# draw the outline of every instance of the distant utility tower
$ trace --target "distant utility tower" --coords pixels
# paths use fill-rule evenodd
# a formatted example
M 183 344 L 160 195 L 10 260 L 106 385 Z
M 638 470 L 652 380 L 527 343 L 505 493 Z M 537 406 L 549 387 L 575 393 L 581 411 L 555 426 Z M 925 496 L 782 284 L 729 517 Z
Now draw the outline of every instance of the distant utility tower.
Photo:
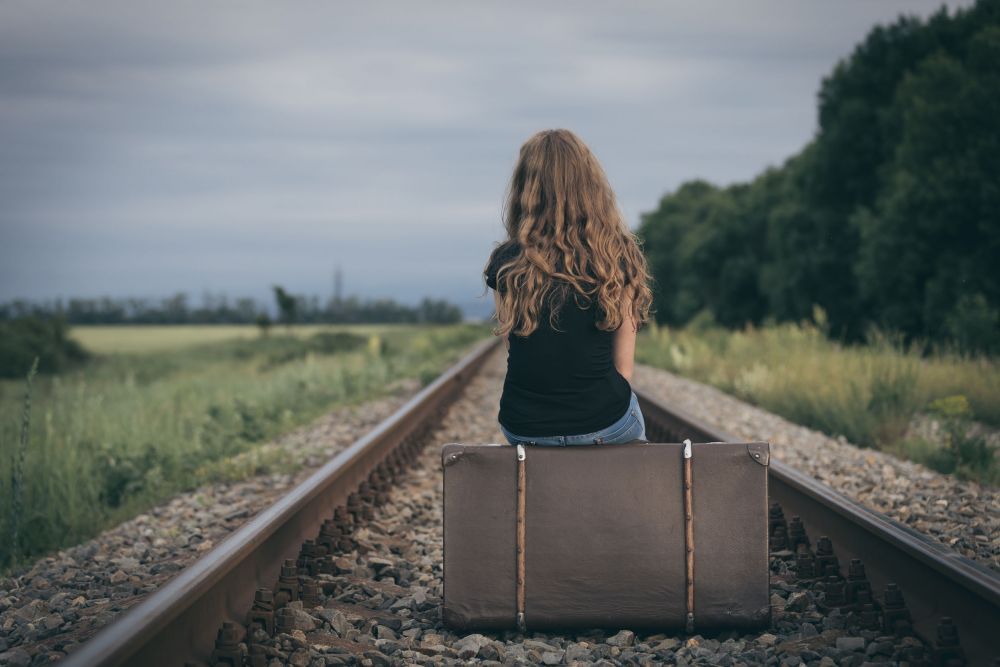
M 340 265 L 338 265 L 335 270 L 334 275 L 334 303 L 339 304 L 342 302 L 342 289 L 343 277 Z

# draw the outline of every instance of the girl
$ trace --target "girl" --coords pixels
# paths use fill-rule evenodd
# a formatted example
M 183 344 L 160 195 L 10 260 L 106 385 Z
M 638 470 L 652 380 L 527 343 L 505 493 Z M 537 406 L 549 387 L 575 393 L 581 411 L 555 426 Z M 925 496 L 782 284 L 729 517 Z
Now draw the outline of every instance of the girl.
M 636 239 L 626 225 L 604 171 L 588 147 L 570 130 L 556 129 L 536 133 L 522 147 L 508 190 L 505 219 L 507 239 L 493 250 L 484 272 L 487 285 L 494 290 L 498 324 L 493 334 L 504 336 L 508 351 L 507 370 L 497 419 L 509 444 L 558 445 L 614 444 L 646 439 L 644 420 L 631 385 L 637 327 L 647 320 L 652 299 L 647 266 Z

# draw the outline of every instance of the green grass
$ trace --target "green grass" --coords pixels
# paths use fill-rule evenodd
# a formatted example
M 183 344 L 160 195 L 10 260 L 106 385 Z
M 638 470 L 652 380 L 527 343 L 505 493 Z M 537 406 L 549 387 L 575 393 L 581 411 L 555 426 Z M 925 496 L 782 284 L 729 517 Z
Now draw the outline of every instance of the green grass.
M 219 477 L 221 469 L 230 478 L 267 472 L 275 460 L 252 455 L 275 436 L 314 419 L 335 406 L 379 396 L 390 381 L 411 376 L 426 384 L 478 340 L 488 336 L 488 327 L 472 325 L 443 326 L 341 327 L 294 331 L 292 336 L 277 328 L 267 338 L 235 336 L 213 342 L 196 343 L 190 326 L 172 336 L 167 327 L 152 327 L 137 334 L 152 336 L 141 344 L 128 339 L 133 327 L 112 331 L 81 330 L 78 334 L 83 341 L 97 337 L 129 353 L 104 354 L 75 372 L 35 378 L 29 440 L 23 470 L 23 511 L 19 525 L 21 551 L 15 555 L 7 537 L 11 529 L 12 477 L 24 390 L 24 381 L 0 381 L 0 566 L 79 542 L 171 496 Z M 219 336 L 214 327 L 202 327 L 206 340 Z M 226 461 L 242 461 L 242 466 L 226 466 Z
M 637 360 L 709 384 L 794 421 L 832 435 L 842 435 L 854 444 L 886 450 L 927 464 L 945 472 L 954 472 L 992 484 L 1000 483 L 996 457 L 982 456 L 982 445 L 965 443 L 964 428 L 951 431 L 955 437 L 946 438 L 950 452 L 940 452 L 940 443 L 927 443 L 908 436 L 908 425 L 917 413 L 938 414 L 934 401 L 960 396 L 968 408 L 960 417 L 949 416 L 949 424 L 967 425 L 973 418 L 995 428 L 1000 426 L 1000 371 L 996 359 L 967 357 L 945 351 L 923 356 L 917 346 L 905 347 L 889 337 L 875 335 L 865 346 L 845 346 L 826 338 L 820 327 L 808 322 L 732 331 L 711 327 L 676 330 L 651 326 L 638 337 Z
M 125 354 L 177 350 L 182 348 L 203 345 L 207 343 L 240 340 L 253 340 L 259 337 L 259 329 L 254 325 L 92 325 L 88 326 L 74 326 L 69 334 L 71 338 L 81 343 L 86 349 L 98 354 Z M 319 332 L 347 331 L 360 335 L 376 334 L 408 329 L 411 325 L 297 325 L 289 329 L 276 323 L 271 329 L 271 336 L 284 336 L 307 337 Z

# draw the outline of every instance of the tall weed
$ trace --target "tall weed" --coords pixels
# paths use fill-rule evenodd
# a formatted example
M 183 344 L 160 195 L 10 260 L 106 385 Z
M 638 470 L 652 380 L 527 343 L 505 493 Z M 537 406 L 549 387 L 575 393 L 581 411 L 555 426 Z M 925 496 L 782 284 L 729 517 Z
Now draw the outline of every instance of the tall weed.
M 18 513 L 21 556 L 30 556 L 78 542 L 179 492 L 213 479 L 219 463 L 250 453 L 277 435 L 309 421 L 335 406 L 379 396 L 392 381 L 406 377 L 424 379 L 441 371 L 475 341 L 489 335 L 486 327 L 458 325 L 395 327 L 348 338 L 342 335 L 315 337 L 272 335 L 256 339 L 227 341 L 169 351 L 100 356 L 81 369 L 62 375 L 38 377 L 34 384 L 34 409 L 29 430 L 31 442 L 22 466 L 23 511 Z M 0 479 L 11 479 L 15 469 L 11 444 L 17 441 L 18 382 L 1 381 L 0 392 Z M 8 535 L 14 503 L 10 494 L 0 494 L 0 518 L 9 517 L 2 535 Z M 1 540 L 0 563 L 10 561 L 11 541 Z M 246 466 L 246 475 L 261 471 L 260 467 Z M 278 463 L 261 459 L 261 466 Z
M 899 338 L 876 331 L 870 332 L 865 345 L 845 346 L 826 337 L 823 317 L 820 311 L 814 320 L 733 331 L 711 328 L 674 330 L 663 327 L 650 327 L 638 338 L 637 360 L 707 383 L 794 421 L 836 436 L 840 435 L 860 446 L 898 450 L 914 416 L 930 409 L 933 401 L 955 394 L 963 394 L 977 418 L 993 426 L 1000 426 L 1000 374 L 996 360 L 989 357 L 971 357 L 947 351 L 928 353 L 919 343 L 906 346 Z
M 16 563 L 21 551 L 20 544 L 21 540 L 20 529 L 21 518 L 23 511 L 23 477 L 25 461 L 29 443 L 29 433 L 31 416 L 32 382 L 38 370 L 40 358 L 36 355 L 25 379 L 25 384 L 23 404 L 17 450 L 12 464 L 10 510 L 8 515 L 9 535 L 9 552 L 6 556 L 5 561 L 11 564 Z

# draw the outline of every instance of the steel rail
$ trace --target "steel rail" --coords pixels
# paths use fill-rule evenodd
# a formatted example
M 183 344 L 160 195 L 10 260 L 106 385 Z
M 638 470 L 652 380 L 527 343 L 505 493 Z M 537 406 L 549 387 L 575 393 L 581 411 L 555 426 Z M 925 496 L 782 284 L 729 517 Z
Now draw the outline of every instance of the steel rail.
M 318 471 L 142 602 L 76 649 L 61 662 L 68 666 L 173 665 L 210 656 L 218 629 L 225 620 L 243 624 L 257 588 L 273 586 L 284 560 L 295 556 L 303 541 L 316 535 L 321 524 L 394 449 L 421 429 L 430 418 L 455 398 L 500 340 L 485 340 L 381 424 L 334 457 Z M 1000 627 L 1000 576 L 922 534 L 852 500 L 772 457 L 769 468 L 770 499 L 781 504 L 787 516 L 799 515 L 813 539 L 824 534 L 832 539 L 841 564 L 852 558 L 862 559 L 874 593 L 894 581 L 905 592 L 915 631 L 933 646 L 937 621 L 942 615 L 951 617 L 960 634 L 961 643 L 970 664 L 987 664 L 996 656 L 995 628 Z M 651 440 L 678 442 L 686 438 L 707 443 L 741 440 L 667 405 L 643 391 L 637 390 Z
M 938 620 L 950 616 L 959 632 L 959 638 L 969 664 L 991 664 L 1000 652 L 1000 575 L 903 524 L 858 503 L 772 456 L 769 467 L 769 500 L 780 503 L 786 516 L 800 515 L 813 543 L 820 536 L 829 536 L 842 566 L 854 557 L 862 560 L 874 594 L 880 594 L 889 582 L 896 582 L 904 593 L 916 633 L 933 647 Z M 686 438 L 701 442 L 737 442 L 741 440 L 661 402 L 647 392 L 636 389 L 647 426 L 647 437 L 652 441 L 679 442 Z
M 271 588 L 277 579 L 283 560 L 295 557 L 303 541 L 316 537 L 323 522 L 395 447 L 412 435 L 441 409 L 455 399 L 467 381 L 499 343 L 498 337 L 481 343 L 379 425 L 332 458 L 316 472 L 136 606 L 126 612 L 60 662 L 67 667 L 135 665 L 151 666 L 184 664 L 187 660 L 206 660 L 212 652 L 217 631 L 224 620 L 244 624 L 258 586 Z

